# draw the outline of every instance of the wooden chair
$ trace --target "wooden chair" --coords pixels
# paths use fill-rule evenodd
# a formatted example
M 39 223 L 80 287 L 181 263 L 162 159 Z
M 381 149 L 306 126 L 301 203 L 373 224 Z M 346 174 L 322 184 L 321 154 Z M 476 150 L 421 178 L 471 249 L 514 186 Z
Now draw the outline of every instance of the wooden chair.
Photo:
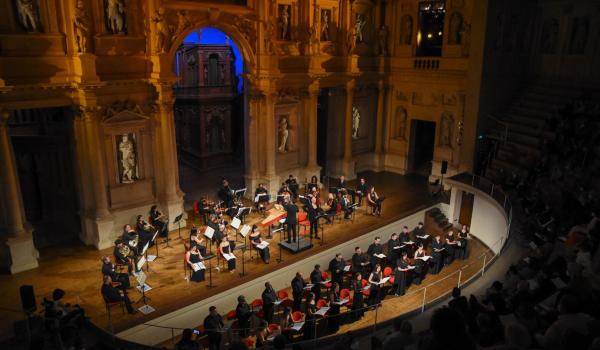
M 125 314 L 125 304 L 123 300 L 115 301 L 110 301 L 105 297 L 103 296 L 107 313 L 109 320 L 111 320 L 111 308 L 116 306 L 120 306 L 122 310 L 123 314 Z

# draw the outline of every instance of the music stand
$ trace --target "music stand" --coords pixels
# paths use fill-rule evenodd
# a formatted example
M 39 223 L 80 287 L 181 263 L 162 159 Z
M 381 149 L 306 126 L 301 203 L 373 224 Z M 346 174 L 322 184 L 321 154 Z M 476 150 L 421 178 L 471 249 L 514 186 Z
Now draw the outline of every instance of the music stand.
M 151 261 L 153 261 L 160 258 L 159 253 L 158 242 L 156 242 L 156 239 L 158 235 L 158 231 L 157 229 L 151 240 L 150 241 L 150 242 L 154 242 L 155 250 L 156 250 L 156 254 L 153 259 L 148 259 Z M 152 257 L 151 255 L 150 257 Z
M 210 253 L 212 250 L 212 242 L 214 235 L 215 231 L 212 227 L 208 226 L 207 226 L 205 231 L 204 234 L 205 237 L 208 238 L 208 242 L 210 242 L 210 246 L 209 251 Z
M 245 218 L 245 216 L 251 213 L 252 208 L 250 207 L 242 207 L 238 209 L 238 213 L 235 216 L 241 218 L 241 222 L 243 225 Z
M 143 249 L 141 254 L 146 261 L 148 263 L 146 264 L 147 270 L 145 271 L 149 272 L 150 270 L 149 264 L 150 260 L 148 259 L 147 250 L 149 246 L 149 242 L 147 242 L 143 248 Z M 141 261 L 141 259 L 137 262 Z
M 244 196 L 247 189 L 248 188 L 243 188 L 241 189 L 235 190 L 234 192 L 234 196 L 238 198 L 242 198 Z
M 282 237 L 284 231 L 283 227 L 282 227 L 275 231 L 275 232 L 279 231 L 280 240 L 278 245 L 279 247 L 279 257 L 277 260 L 278 264 L 279 263 L 283 262 L 282 255 L 282 244 L 281 244 L 283 240 Z
M 141 271 L 136 277 L 138 284 L 137 288 L 143 295 L 135 303 L 142 301 L 144 305 L 137 309 L 144 314 L 148 314 L 155 311 L 154 308 L 147 304 L 151 299 L 145 295 L 145 291 L 150 291 L 152 288 L 145 283 L 147 276 Z
M 237 234 L 239 231 L 240 226 L 242 222 L 236 215 L 229 224 L 232 228 L 233 227 L 236 231 Z M 238 238 L 236 233 L 236 242 L 238 241 L 237 238 Z
M 212 282 L 212 260 L 215 256 L 214 254 L 210 254 L 205 257 L 204 256 L 204 261 L 208 260 L 209 264 L 208 270 L 209 272 L 209 282 L 207 286 L 208 290 L 209 289 L 216 287 L 216 285 L 213 285 Z
M 244 246 L 240 249 L 242 252 L 242 271 L 239 275 L 240 277 L 244 277 L 245 275 L 245 251 L 247 246 L 244 242 Z
M 181 222 L 183 215 L 183 213 L 182 213 L 177 216 L 176 217 L 173 223 L 178 225 L 178 239 L 180 240 L 182 239 L 181 234 Z

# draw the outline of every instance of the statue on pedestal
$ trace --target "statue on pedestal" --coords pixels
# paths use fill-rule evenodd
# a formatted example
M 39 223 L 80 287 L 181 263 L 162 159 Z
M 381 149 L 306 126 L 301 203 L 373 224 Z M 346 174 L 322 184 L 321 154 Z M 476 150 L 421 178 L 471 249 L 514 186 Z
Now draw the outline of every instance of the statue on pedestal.
M 357 13 L 355 26 L 356 32 L 356 44 L 363 42 L 363 30 L 366 24 L 366 21 L 363 15 Z
M 410 15 L 406 15 L 402 18 L 401 23 L 400 45 L 411 45 L 412 43 L 412 39 L 413 21 L 411 16 Z
M 38 32 L 39 15 L 34 0 L 16 0 L 16 5 L 20 24 L 24 27 L 26 31 L 31 32 Z
M 279 121 L 279 142 L 278 151 L 283 153 L 287 151 L 288 151 L 289 146 L 288 148 L 289 129 L 288 120 L 286 116 L 282 116 Z
M 279 15 L 279 22 L 281 29 L 281 39 L 283 40 L 287 40 L 289 27 L 289 12 L 290 8 L 289 5 L 285 5 Z
M 388 54 L 387 47 L 388 34 L 389 34 L 387 27 L 388 26 L 382 25 L 379 30 L 378 34 L 379 42 L 379 51 L 380 55 L 385 56 Z
M 155 23 L 156 28 L 155 33 L 155 52 L 161 54 L 159 53 L 164 53 L 167 45 L 166 41 L 169 35 L 168 31 L 164 23 L 164 8 L 159 8 L 152 17 L 151 21 Z
M 359 111 L 357 107 L 353 107 L 352 110 L 352 138 L 354 139 L 358 139 L 359 135 L 358 136 L 359 131 L 360 119 L 361 117 Z
M 462 16 L 460 12 L 454 12 L 451 17 L 450 21 L 449 28 L 448 44 L 461 44 L 462 40 L 461 33 L 462 28 L 463 30 L 463 20 Z
M 73 21 L 76 40 L 77 47 L 77 51 L 83 53 L 87 52 L 87 38 L 89 29 L 89 25 L 90 21 L 85 11 L 83 0 L 77 0 L 75 11 L 75 17 Z
M 321 30 L 320 37 L 321 41 L 329 41 L 329 21 L 328 12 L 324 10 L 323 12 L 322 10 L 321 23 Z
M 136 170 L 137 164 L 135 150 L 135 145 L 130 139 L 128 134 L 121 135 L 121 140 L 118 146 L 119 151 L 120 155 L 121 169 L 120 177 L 121 179 L 121 183 L 133 183 L 136 178 Z
M 452 136 L 452 130 L 454 121 L 452 114 L 448 112 L 444 112 L 442 115 L 441 120 L 440 142 L 440 146 L 451 146 Z
M 126 18 L 126 14 L 125 7 L 122 0 L 106 0 L 106 14 L 108 23 L 108 27 L 109 31 L 113 34 L 125 34 L 126 32 L 125 22 Z

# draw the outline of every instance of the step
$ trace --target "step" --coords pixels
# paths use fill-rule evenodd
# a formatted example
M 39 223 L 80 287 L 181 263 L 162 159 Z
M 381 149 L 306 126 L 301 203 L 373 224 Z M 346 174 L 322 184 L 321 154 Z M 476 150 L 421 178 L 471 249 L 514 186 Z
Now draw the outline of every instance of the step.
M 507 121 L 509 123 L 521 125 L 531 128 L 535 128 L 542 129 L 546 127 L 547 125 L 546 121 L 542 119 L 527 116 L 512 114 L 514 113 L 506 113 Z
M 543 110 L 528 107 L 524 106 L 515 105 L 510 108 L 508 112 L 513 112 L 518 115 L 523 115 L 542 118 L 545 119 L 554 115 L 555 115 L 556 111 L 550 112 Z
M 535 147 L 528 145 L 516 143 L 509 140 L 503 144 L 503 148 L 510 152 L 514 152 L 518 156 L 530 156 L 539 157 L 541 154 L 541 147 Z

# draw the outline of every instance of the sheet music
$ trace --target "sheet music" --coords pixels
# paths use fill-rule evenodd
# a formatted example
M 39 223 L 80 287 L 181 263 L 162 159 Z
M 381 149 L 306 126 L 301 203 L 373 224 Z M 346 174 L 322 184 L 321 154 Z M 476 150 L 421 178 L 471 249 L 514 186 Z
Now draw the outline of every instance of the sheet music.
M 255 246 L 257 247 L 257 248 L 262 250 L 262 249 L 266 248 L 269 244 L 269 242 L 265 241 L 261 241 L 261 243 Z
M 228 261 L 232 259 L 233 259 L 237 258 L 232 254 L 224 253 L 226 254 L 222 254 L 224 258 Z
M 396 249 L 394 250 L 399 249 L 400 249 L 404 247 L 404 245 L 400 245 L 398 246 L 394 246 L 393 249 Z
M 304 322 L 296 322 L 298 323 L 294 323 L 294 325 L 290 328 L 296 331 L 300 331 L 302 328 L 304 324 Z
M 137 269 L 140 270 L 141 270 L 146 262 L 146 259 L 143 255 L 138 261 L 136 265 L 137 265 Z
M 410 270 L 416 269 L 415 268 L 415 266 L 413 265 L 409 265 L 406 267 Z
M 348 299 L 344 299 L 339 301 L 334 301 L 333 304 L 337 305 L 341 305 L 339 306 L 346 304 L 348 301 Z
M 285 299 L 281 299 L 274 302 L 274 304 L 275 306 L 280 305 L 283 301 L 289 299 L 287 298 L 283 298 Z
M 326 284 L 331 282 L 331 280 L 327 280 L 319 282 L 322 284 Z
M 563 280 L 557 277 L 552 279 L 552 282 L 557 289 L 562 289 L 566 287 L 568 287 L 567 286 Z
M 204 236 L 212 240 L 213 238 L 214 232 L 215 232 L 213 228 L 209 226 L 208 225 L 204 233 Z
M 370 285 L 366 285 L 366 286 L 362 288 L 362 291 L 366 291 L 370 289 Z
M 251 229 L 251 227 L 247 225 L 243 225 L 239 233 L 242 237 L 246 238 L 249 233 Z
M 421 257 L 418 257 L 416 258 L 424 261 L 429 261 L 427 260 L 431 259 L 431 256 L 425 256 Z
M 441 248 L 439 249 L 433 249 L 437 252 L 440 252 L 444 250 L 445 250 L 445 248 Z
M 205 265 L 201 262 L 198 262 L 191 265 L 194 272 L 196 272 L 200 270 L 204 270 L 206 269 Z
M 261 194 L 257 195 L 256 195 L 254 199 L 254 202 L 257 203 L 259 201 L 260 195 Z
M 417 236 L 419 235 L 415 236 L 420 239 L 426 239 L 431 235 L 426 234 L 422 236 Z
M 325 306 L 323 307 L 322 307 L 314 313 L 315 315 L 324 316 L 330 308 L 330 307 Z
M 530 247 L 535 250 L 536 248 L 537 250 L 537 244 L 535 242 L 531 241 L 529 244 Z
M 142 251 L 141 255 L 144 255 L 146 252 L 149 246 L 149 242 L 147 242 L 144 247 Z
M 306 290 L 307 290 L 311 289 L 314 285 L 312 284 L 308 284 L 303 288 Z
M 412 241 L 407 241 L 403 243 L 406 245 L 411 245 L 415 243 Z
M 230 225 L 232 227 L 236 229 L 236 230 L 239 229 L 240 225 L 241 225 L 241 221 L 238 217 L 234 217 L 231 222 Z
M 379 253 L 381 254 L 373 254 L 373 256 L 374 256 L 381 259 L 384 258 L 386 258 L 386 255 Z
M 344 272 L 349 272 L 351 268 L 351 265 L 345 265 L 343 269 Z

